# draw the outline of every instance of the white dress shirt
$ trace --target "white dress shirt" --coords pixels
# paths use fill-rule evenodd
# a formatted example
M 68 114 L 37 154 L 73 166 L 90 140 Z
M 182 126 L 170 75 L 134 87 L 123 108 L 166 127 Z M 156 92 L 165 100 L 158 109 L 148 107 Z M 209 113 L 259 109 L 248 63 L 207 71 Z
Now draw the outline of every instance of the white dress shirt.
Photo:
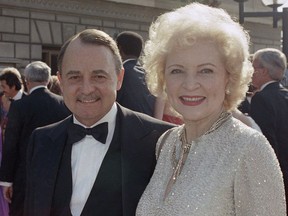
M 99 171 L 100 167 L 109 147 L 112 140 L 115 128 L 116 123 L 116 119 L 117 109 L 116 103 L 115 102 L 110 111 L 100 120 L 91 127 L 93 127 L 99 124 L 104 122 L 108 122 L 108 134 L 105 145 L 94 139 L 92 135 L 88 135 L 84 138 L 78 142 L 73 144 L 72 149 L 71 157 L 72 177 L 72 195 L 70 205 L 71 212 L 73 216 L 79 216 L 81 213 L 87 200 Z M 84 127 L 77 119 L 73 116 L 73 120 L 75 124 L 78 124 Z

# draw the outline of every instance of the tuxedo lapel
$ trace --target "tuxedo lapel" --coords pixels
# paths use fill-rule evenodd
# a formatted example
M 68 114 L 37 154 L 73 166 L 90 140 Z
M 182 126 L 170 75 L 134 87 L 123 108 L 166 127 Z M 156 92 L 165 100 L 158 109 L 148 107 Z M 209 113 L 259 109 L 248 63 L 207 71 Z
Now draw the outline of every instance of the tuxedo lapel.
M 39 181 L 33 182 L 34 186 L 33 184 L 35 195 L 34 193 L 35 206 L 38 206 L 34 210 L 34 215 L 40 215 L 44 216 L 45 212 L 49 213 L 51 209 L 47 209 L 47 206 L 52 206 L 52 199 L 54 192 L 55 185 L 63 151 L 66 143 L 67 137 L 67 126 L 69 121 L 72 121 L 72 117 L 68 117 L 70 118 L 65 119 L 63 123 L 57 127 L 49 134 L 47 134 L 48 139 L 42 142 L 42 145 L 36 148 L 41 149 L 41 154 L 35 154 L 33 160 L 38 161 L 44 161 L 46 162 L 41 164 L 37 163 L 33 163 L 38 165 L 31 168 L 36 170 L 31 173 L 37 173 L 38 176 L 32 177 L 32 179 L 44 179 L 44 181 Z
M 72 175 L 71 162 L 72 144 L 66 140 L 66 144 L 64 148 L 63 153 L 61 157 L 60 163 L 54 189 L 54 191 L 52 203 L 51 215 L 71 216 L 70 203 L 71 198 L 72 194 Z
M 135 214 L 135 207 L 152 174 L 152 171 L 155 165 L 155 155 L 154 151 L 155 147 L 157 133 L 155 133 L 154 145 L 152 146 L 147 145 L 150 141 L 154 134 L 153 129 L 144 124 L 141 124 L 141 120 L 134 115 L 131 115 L 131 112 L 127 112 L 118 106 L 116 125 L 112 141 L 103 161 L 88 199 L 81 214 L 82 216 L 103 215 L 111 215 L 116 216 L 120 215 L 131 216 Z M 148 140 L 146 139 L 149 134 Z
M 118 105 L 118 110 L 116 120 L 116 125 L 112 141 L 103 161 L 87 201 L 81 214 L 87 216 L 93 215 L 135 216 L 135 211 L 139 200 L 149 181 L 155 166 L 155 145 L 159 136 L 166 130 L 172 127 L 140 113 L 133 112 Z M 50 216 L 53 203 L 54 192 L 57 181 L 57 176 L 61 161 L 63 151 L 64 151 L 67 139 L 67 129 L 72 118 L 71 116 L 60 122 L 35 131 L 31 137 L 31 141 L 28 147 L 27 191 L 25 204 L 27 210 L 25 216 L 33 215 Z
M 128 216 L 135 214 L 135 206 L 137 206 L 138 201 L 144 190 L 149 181 L 154 169 L 156 161 L 155 158 L 155 145 L 159 135 L 157 131 L 150 127 L 152 125 L 143 124 L 139 118 L 134 115 L 132 115 L 128 110 L 120 108 L 118 111 L 121 124 L 120 126 L 121 130 L 120 132 L 121 136 L 120 139 L 121 145 L 122 167 L 122 193 L 123 211 L 123 215 Z

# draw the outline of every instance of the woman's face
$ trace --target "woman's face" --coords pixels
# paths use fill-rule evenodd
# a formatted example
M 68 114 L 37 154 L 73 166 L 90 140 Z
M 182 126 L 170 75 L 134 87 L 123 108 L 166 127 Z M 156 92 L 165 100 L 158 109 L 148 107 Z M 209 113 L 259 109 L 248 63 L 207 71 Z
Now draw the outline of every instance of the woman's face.
M 212 42 L 202 41 L 197 41 L 192 47 L 179 49 L 175 49 L 168 55 L 166 59 L 165 74 L 166 90 L 168 97 L 168 99 L 174 109 L 183 116 L 184 120 L 193 121 L 191 122 L 203 121 L 217 118 L 222 109 L 225 96 L 225 91 L 228 80 L 228 76 L 216 45 Z

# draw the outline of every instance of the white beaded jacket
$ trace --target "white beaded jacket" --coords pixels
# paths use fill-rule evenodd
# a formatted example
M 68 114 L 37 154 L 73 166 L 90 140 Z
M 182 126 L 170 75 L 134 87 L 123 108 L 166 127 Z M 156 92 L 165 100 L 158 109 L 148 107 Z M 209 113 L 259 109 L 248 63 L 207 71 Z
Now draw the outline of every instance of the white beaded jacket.
M 183 130 L 183 126 L 176 127 L 171 132 L 161 150 L 154 173 L 138 205 L 136 215 L 141 216 L 230 216 L 286 216 L 286 209 L 283 179 L 279 164 L 274 151 L 265 137 L 255 130 L 245 125 L 233 117 L 228 117 L 230 118 L 218 128 L 210 133 L 202 136 L 193 142 L 186 161 L 181 172 L 167 197 L 163 201 L 165 190 L 173 172 L 172 161 L 172 151 L 174 144 L 178 150 L 181 144 L 179 137 L 180 132 Z M 163 135 L 159 138 L 158 145 L 158 149 Z

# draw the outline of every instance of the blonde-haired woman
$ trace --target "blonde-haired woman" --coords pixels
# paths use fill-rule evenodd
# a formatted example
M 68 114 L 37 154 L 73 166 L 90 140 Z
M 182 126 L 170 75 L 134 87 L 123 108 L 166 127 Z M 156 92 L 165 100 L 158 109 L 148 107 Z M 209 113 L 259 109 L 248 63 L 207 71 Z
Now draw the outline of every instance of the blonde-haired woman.
M 260 133 L 232 117 L 231 113 L 243 99 L 248 88 L 248 84 L 251 80 L 252 68 L 249 58 L 249 36 L 238 23 L 234 21 L 224 10 L 210 7 L 198 3 L 194 3 L 160 16 L 152 25 L 150 29 L 150 37 L 145 47 L 144 66 L 147 72 L 149 89 L 156 95 L 166 93 L 171 106 L 183 117 L 184 124 L 170 130 L 159 139 L 157 151 L 159 152 L 156 169 L 138 205 L 136 216 L 188 216 L 215 216 L 233 215 L 242 216 L 254 215 L 269 216 L 273 215 L 282 216 L 286 215 L 285 200 L 283 181 L 278 161 L 273 150 L 265 137 Z

